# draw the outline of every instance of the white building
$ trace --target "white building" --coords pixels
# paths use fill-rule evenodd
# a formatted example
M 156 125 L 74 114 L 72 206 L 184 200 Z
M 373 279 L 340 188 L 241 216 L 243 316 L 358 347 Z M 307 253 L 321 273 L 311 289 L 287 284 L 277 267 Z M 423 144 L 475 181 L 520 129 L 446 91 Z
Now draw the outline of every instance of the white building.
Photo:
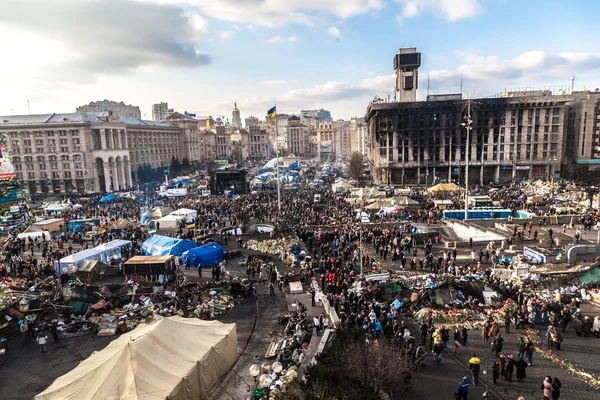
M 164 120 L 168 118 L 170 114 L 174 112 L 174 110 L 168 108 L 168 103 L 166 102 L 160 102 L 162 103 L 157 103 L 152 105 L 152 119 L 155 121 L 160 121 Z

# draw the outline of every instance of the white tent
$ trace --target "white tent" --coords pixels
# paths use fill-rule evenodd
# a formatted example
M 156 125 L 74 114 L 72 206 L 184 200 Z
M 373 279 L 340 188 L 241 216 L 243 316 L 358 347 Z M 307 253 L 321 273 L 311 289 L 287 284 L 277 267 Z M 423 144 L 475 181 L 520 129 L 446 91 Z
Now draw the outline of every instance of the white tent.
M 165 228 L 170 229 L 177 229 L 182 222 L 185 222 L 185 217 L 170 214 L 166 216 L 161 218 L 156 221 L 160 224 L 161 229 Z
M 45 239 L 49 241 L 50 239 L 50 235 L 48 232 L 40 231 L 36 231 L 34 232 L 27 232 L 19 233 L 17 237 L 17 238 L 21 239 L 25 239 L 27 240 L 30 238 L 34 239 L 37 238 L 42 241 L 45 235 Z
M 197 216 L 197 211 L 192 209 L 182 208 L 171 213 L 170 215 L 176 215 L 174 216 L 184 217 L 187 223 L 188 222 L 189 223 L 194 222 Z
M 202 399 L 213 389 L 234 364 L 238 356 L 236 325 L 176 316 L 153 321 L 148 324 L 141 324 L 134 330 L 117 338 L 102 350 L 93 354 L 68 373 L 58 378 L 44 391 L 35 397 L 35 400 L 101 400 L 108 399 L 131 400 L 183 400 Z
M 332 191 L 335 193 L 340 192 L 344 192 L 354 187 L 353 185 L 342 179 L 338 179 L 333 185 L 332 183 Z

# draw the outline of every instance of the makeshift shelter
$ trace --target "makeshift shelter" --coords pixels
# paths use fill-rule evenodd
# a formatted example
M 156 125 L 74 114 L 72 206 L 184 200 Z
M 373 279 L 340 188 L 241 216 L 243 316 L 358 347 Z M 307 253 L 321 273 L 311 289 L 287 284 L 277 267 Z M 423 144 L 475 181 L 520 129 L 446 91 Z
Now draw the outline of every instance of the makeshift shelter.
M 386 199 L 385 202 L 392 206 L 396 206 L 400 208 L 410 209 L 409 210 L 413 209 L 415 210 L 420 208 L 420 203 L 417 201 L 409 198 L 405 196 L 398 196 L 390 199 Z
M 34 223 L 33 226 L 40 228 L 42 230 L 46 230 L 49 232 L 55 232 L 60 230 L 60 226 L 65 224 L 63 223 L 65 223 L 64 219 L 60 218 L 51 218 L 46 220 Z
M 94 248 L 104 252 L 101 259 L 105 262 L 109 262 L 113 259 L 117 259 L 121 258 L 122 254 L 122 248 L 128 246 L 132 245 L 132 241 L 118 239 L 107 243 L 102 244 Z
M 387 195 L 385 191 L 381 191 L 375 188 L 371 188 L 368 193 L 367 196 L 369 198 L 385 198 Z
M 84 227 L 89 226 L 91 227 L 100 225 L 100 221 L 99 217 L 94 219 L 84 219 L 69 221 L 68 226 L 68 231 L 71 232 L 80 232 L 84 230 Z
M 174 316 L 139 325 L 135 330 L 114 340 L 104 349 L 91 355 L 71 371 L 55 380 L 47 389 L 35 397 L 35 400 L 94 400 L 98 399 L 143 400 L 183 400 L 202 399 L 216 387 L 224 375 L 231 369 L 238 357 L 236 325 L 204 320 Z
M 382 203 L 379 201 L 375 201 L 375 202 L 363 208 L 366 210 L 375 210 L 377 211 L 381 209 L 382 207 Z
M 194 268 L 205 268 L 211 266 L 215 263 L 223 260 L 224 250 L 219 244 L 213 242 L 206 245 L 189 250 L 182 255 L 182 262 L 186 265 L 187 260 L 190 259 L 190 266 Z
M 196 247 L 196 243 L 192 241 L 174 238 L 155 234 L 145 241 L 142 245 L 142 255 L 151 255 L 155 256 L 160 255 L 172 255 L 179 256 L 186 251 Z
M 100 199 L 100 203 L 106 203 L 117 200 L 118 199 L 115 195 L 111 194 L 107 194 L 109 195 L 104 196 Z
M 439 209 L 439 210 L 443 210 L 450 209 L 453 205 L 453 201 L 448 199 L 438 200 L 437 198 L 434 202 L 435 207 Z
M 30 238 L 33 240 L 37 238 L 38 240 L 42 240 L 45 236 L 45 240 L 49 241 L 50 240 L 50 236 L 49 232 L 39 231 L 34 231 L 32 232 L 23 232 L 17 235 L 17 238 L 22 239 L 28 240 Z
M 108 266 L 100 261 L 96 260 L 84 260 L 77 268 L 76 275 L 79 277 L 85 278 L 89 280 L 98 279 L 108 268 Z
M 544 197 L 540 195 L 532 195 L 527 198 L 527 202 L 525 203 L 530 204 L 541 203 L 544 201 Z
M 436 185 L 428 188 L 427 187 L 427 191 L 431 194 L 443 194 L 453 192 L 455 192 L 463 189 L 457 185 L 453 183 L 440 183 Z
M 173 256 L 134 256 L 125 263 L 123 267 L 126 275 L 136 274 L 141 275 L 145 275 L 160 274 L 173 269 L 175 266 L 175 260 Z
M 177 210 L 169 215 L 173 215 L 185 218 L 185 222 L 189 223 L 194 222 L 197 217 L 197 211 L 192 209 L 183 208 L 178 210 Z
M 185 224 L 185 217 L 171 214 L 158 219 L 156 222 L 160 225 L 161 229 L 176 229 Z
M 154 207 L 156 208 L 151 208 L 141 212 L 140 216 L 140 220 L 141 224 L 147 224 L 154 220 L 157 220 L 173 212 L 173 209 L 166 207 Z
M 56 213 L 60 212 L 65 208 L 69 206 L 67 204 L 57 203 L 51 203 L 44 207 L 44 211 L 48 212 L 49 213 Z
M 55 262 L 55 267 L 57 275 L 61 275 L 65 272 L 75 272 L 77 267 L 85 260 L 100 260 L 103 250 L 93 248 L 85 250 L 79 252 L 68 256 L 61 259 L 57 262 Z
M 355 187 L 346 181 L 347 180 L 342 179 L 338 179 L 333 185 L 332 183 L 332 191 L 335 193 L 342 192 L 346 192 L 350 189 Z

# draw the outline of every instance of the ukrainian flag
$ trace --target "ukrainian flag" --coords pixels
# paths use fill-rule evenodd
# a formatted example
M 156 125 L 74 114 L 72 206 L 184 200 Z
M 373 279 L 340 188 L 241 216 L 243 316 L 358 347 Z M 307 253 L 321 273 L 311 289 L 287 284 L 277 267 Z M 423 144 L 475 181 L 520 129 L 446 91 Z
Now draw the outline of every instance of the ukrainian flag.
M 230 189 L 235 189 L 235 184 L 231 184 L 230 187 Z
M 276 106 L 273 107 L 267 111 L 267 118 L 275 118 L 276 116 Z
M 153 227 L 148 229 L 148 234 L 152 234 L 156 233 L 156 228 Z
M 235 200 L 239 199 L 240 197 L 239 193 L 238 195 L 237 193 L 234 197 Z
M 193 221 L 191 224 L 190 222 L 187 226 L 188 229 L 191 229 L 196 227 L 196 225 Z

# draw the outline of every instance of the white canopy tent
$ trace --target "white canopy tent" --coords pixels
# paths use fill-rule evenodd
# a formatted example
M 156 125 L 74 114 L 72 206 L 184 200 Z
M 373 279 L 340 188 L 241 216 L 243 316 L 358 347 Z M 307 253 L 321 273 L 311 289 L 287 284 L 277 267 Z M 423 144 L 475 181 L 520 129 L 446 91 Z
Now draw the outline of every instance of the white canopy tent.
M 187 223 L 189 223 L 194 222 L 197 217 L 197 211 L 192 209 L 182 208 L 171 213 L 170 215 L 176 215 L 174 216 L 184 217 Z
M 186 218 L 182 216 L 172 215 L 174 214 L 170 214 L 157 220 L 156 222 L 160 224 L 161 229 L 165 228 L 170 229 L 177 229 L 181 223 L 185 222 Z
M 44 391 L 35 397 L 35 400 L 101 400 L 108 399 L 131 400 L 183 400 L 202 399 L 213 389 L 234 364 L 238 356 L 236 325 L 176 316 L 152 321 L 147 324 L 141 324 L 134 330 L 117 338 L 102 350 L 93 354 L 68 373 L 58 378 Z

